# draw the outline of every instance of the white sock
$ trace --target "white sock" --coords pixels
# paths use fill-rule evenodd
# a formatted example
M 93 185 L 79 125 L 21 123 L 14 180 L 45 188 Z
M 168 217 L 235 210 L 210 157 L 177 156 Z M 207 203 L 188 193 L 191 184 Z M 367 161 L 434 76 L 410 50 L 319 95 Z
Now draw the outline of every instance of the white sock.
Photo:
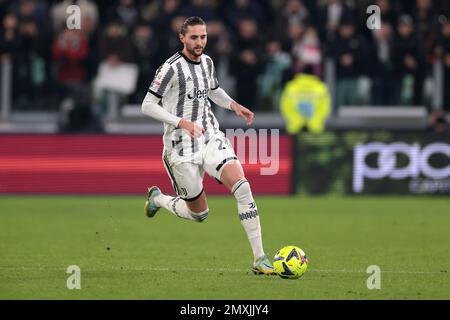
M 205 211 L 198 213 L 191 211 L 187 206 L 186 201 L 178 197 L 174 197 L 162 194 L 154 197 L 155 204 L 166 209 L 178 217 L 199 222 L 203 221 L 207 218 L 209 210 L 207 208 Z
M 259 258 L 264 255 L 263 244 L 262 246 L 261 226 L 257 208 L 253 198 L 249 183 L 244 177 L 233 185 L 232 192 L 237 200 L 238 211 L 242 226 L 243 226 L 249 240 L 253 253 L 255 262 Z

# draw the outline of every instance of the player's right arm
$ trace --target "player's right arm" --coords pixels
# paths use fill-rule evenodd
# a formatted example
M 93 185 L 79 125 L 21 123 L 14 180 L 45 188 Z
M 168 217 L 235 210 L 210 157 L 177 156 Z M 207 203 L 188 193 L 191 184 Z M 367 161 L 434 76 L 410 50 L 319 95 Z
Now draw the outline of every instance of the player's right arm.
M 185 130 L 190 136 L 195 138 L 201 135 L 205 131 L 202 127 L 188 120 L 179 117 L 169 112 L 160 105 L 162 99 L 171 87 L 172 82 L 174 78 L 174 72 L 170 64 L 164 63 L 157 71 L 155 77 L 143 102 L 141 108 L 142 112 L 147 115 L 164 123 L 166 123 L 178 128 Z

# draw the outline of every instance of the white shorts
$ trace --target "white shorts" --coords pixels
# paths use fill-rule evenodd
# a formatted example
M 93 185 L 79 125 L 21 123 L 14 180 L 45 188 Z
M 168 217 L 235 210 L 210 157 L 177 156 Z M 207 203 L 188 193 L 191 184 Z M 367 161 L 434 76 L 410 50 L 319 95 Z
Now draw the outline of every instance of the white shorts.
M 230 161 L 238 160 L 233 149 L 232 145 L 222 132 L 212 137 L 204 148 L 185 161 L 178 155 L 175 149 L 164 149 L 163 154 L 163 162 L 166 170 L 171 180 L 175 193 L 183 199 L 187 201 L 192 201 L 198 198 L 203 193 L 203 180 L 205 171 L 212 177 L 216 179 L 220 184 L 220 177 L 225 164 Z

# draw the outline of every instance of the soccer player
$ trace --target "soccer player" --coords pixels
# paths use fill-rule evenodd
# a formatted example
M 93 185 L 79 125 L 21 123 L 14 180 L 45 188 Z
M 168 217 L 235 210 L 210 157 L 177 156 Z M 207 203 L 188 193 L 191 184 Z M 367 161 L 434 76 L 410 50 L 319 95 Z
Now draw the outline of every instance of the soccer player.
M 263 251 L 260 221 L 256 204 L 253 198 L 249 183 L 245 178 L 241 164 L 235 154 L 231 143 L 219 129 L 219 125 L 211 109 L 209 98 L 220 107 L 231 110 L 244 119 L 249 126 L 255 117 L 252 112 L 233 100 L 219 85 L 212 59 L 203 52 L 207 42 L 207 34 L 205 22 L 200 17 L 189 17 L 183 24 L 179 34 L 183 49 L 172 56 L 159 67 L 142 104 L 143 113 L 164 123 L 164 137 L 163 163 L 172 183 L 176 196 L 164 195 L 157 186 L 149 187 L 145 207 L 146 215 L 151 219 L 162 206 L 178 217 L 199 222 L 204 221 L 208 215 L 208 207 L 206 195 L 203 188 L 203 179 L 205 171 L 227 187 L 236 199 L 238 211 L 242 225 L 247 234 L 254 255 L 253 270 L 254 274 L 274 274 L 274 268 Z

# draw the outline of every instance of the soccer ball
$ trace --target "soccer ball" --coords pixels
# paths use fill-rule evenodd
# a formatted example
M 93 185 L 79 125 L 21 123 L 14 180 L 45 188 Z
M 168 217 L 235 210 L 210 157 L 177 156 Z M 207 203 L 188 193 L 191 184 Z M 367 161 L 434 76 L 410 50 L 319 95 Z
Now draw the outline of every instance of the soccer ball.
M 299 278 L 307 271 L 308 260 L 303 250 L 296 246 L 285 246 L 277 252 L 275 256 L 273 265 L 276 272 L 280 277 L 285 278 L 294 279 Z

